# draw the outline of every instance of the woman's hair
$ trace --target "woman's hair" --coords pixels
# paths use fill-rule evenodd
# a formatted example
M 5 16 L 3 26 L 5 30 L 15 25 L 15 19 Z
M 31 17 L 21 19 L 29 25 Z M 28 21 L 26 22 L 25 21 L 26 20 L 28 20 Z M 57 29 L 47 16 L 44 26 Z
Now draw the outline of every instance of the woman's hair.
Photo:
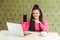
M 29 30 L 31 30 L 31 31 L 35 31 L 35 22 L 32 19 L 35 19 L 33 18 L 33 10 L 38 10 L 40 14 L 40 16 L 39 16 L 39 20 L 42 23 L 42 17 L 43 17 L 41 9 L 39 8 L 39 5 L 35 4 L 32 10 L 32 14 L 31 14 L 30 27 Z M 40 31 L 42 31 L 40 30 Z M 41 28 L 40 28 L 41 29 Z

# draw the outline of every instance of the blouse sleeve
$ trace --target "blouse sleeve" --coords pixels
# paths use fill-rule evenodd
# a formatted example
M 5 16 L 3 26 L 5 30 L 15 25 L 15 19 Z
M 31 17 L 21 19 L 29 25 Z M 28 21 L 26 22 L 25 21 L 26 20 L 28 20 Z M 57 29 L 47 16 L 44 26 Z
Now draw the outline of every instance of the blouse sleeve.
M 25 31 L 29 30 L 29 27 L 30 21 L 26 22 L 23 22 L 22 25 L 23 31 Z
M 49 30 L 48 24 L 46 20 L 44 19 L 42 19 L 42 24 L 41 22 L 40 26 L 43 31 L 48 32 Z

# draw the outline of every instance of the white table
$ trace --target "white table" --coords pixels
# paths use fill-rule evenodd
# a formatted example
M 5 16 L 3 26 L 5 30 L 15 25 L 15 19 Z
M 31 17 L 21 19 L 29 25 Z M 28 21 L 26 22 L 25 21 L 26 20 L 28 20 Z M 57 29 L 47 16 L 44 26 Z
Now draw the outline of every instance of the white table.
M 27 35 L 23 37 L 10 35 L 9 36 L 8 31 L 4 30 L 2 31 L 0 31 L 0 40 L 60 40 L 60 35 L 59 37 L 58 33 L 54 32 L 49 32 L 47 36 L 46 37 L 38 36 L 41 34 L 38 32 L 27 32 L 32 34 L 28 35 Z

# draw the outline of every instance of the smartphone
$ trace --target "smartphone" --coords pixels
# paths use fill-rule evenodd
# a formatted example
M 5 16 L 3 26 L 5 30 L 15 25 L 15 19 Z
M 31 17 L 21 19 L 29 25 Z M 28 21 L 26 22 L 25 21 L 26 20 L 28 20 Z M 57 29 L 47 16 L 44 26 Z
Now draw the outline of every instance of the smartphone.
M 27 22 L 27 15 L 23 15 L 23 22 Z

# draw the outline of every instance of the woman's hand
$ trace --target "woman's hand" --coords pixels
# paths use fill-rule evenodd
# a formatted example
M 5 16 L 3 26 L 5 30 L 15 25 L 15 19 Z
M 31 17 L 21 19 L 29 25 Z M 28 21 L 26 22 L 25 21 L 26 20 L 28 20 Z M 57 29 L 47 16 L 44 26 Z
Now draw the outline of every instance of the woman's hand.
M 34 20 L 34 19 L 32 20 L 36 22 L 34 23 L 40 23 L 40 24 L 42 23 L 38 20 Z

